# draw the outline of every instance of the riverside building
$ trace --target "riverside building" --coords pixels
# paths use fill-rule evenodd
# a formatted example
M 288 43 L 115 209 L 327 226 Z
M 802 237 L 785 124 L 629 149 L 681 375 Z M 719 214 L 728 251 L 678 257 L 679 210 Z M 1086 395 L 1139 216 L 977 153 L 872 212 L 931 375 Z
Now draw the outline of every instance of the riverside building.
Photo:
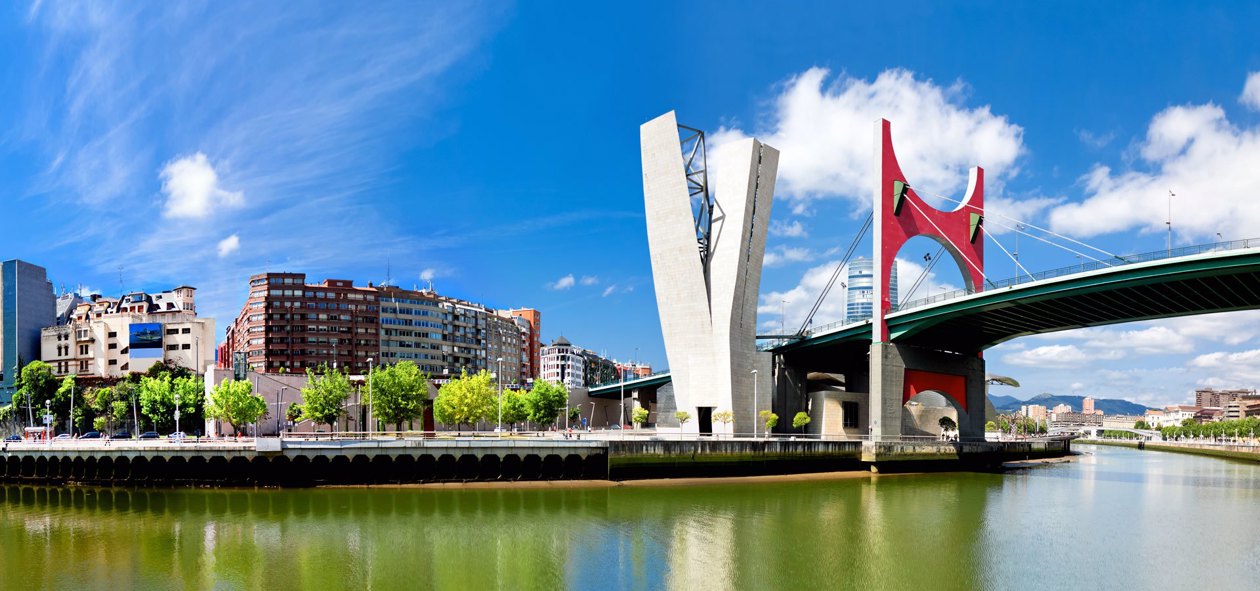
M 263 373 L 300 372 L 322 365 L 341 368 L 356 374 L 366 374 L 369 366 L 411 361 L 439 384 L 466 371 L 502 372 L 504 385 L 525 386 L 532 378 L 530 361 L 537 353 L 529 345 L 540 329 L 540 314 L 535 310 L 496 310 L 480 304 L 438 294 L 432 290 L 408 290 L 393 286 L 355 286 L 351 280 L 330 279 L 318 284 L 308 284 L 304 273 L 269 273 L 250 277 L 250 294 L 238 318 L 228 327 L 219 354 L 219 367 L 231 368 L 235 358 L 242 358 L 251 371 Z
M 0 404 L 8 404 L 12 399 L 19 366 L 40 357 L 41 345 L 41 329 L 55 323 L 55 305 L 52 285 L 47 279 L 46 270 L 40 266 L 14 259 L 0 262 Z
M 142 372 L 158 362 L 185 367 L 199 374 L 214 363 L 215 322 L 213 318 L 196 317 L 194 287 L 180 286 L 171 290 L 153 294 L 136 291 L 116 299 L 95 294 L 76 304 L 64 324 L 44 327 L 40 332 L 41 359 L 50 365 L 56 376 L 75 375 L 84 377 L 117 378 L 132 372 Z

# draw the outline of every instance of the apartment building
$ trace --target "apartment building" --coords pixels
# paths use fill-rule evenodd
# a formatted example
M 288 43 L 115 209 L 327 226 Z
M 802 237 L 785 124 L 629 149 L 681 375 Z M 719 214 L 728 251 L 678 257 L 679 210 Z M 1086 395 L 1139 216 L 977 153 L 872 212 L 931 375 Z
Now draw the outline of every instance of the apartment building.
M 23 261 L 14 259 L 0 262 L 0 404 L 9 404 L 14 392 L 14 382 L 21 365 L 38 358 L 41 351 L 41 328 L 55 324 L 55 305 L 52 285 L 47 279 L 45 268 Z
M 119 298 L 104 297 L 98 294 L 77 302 L 64 324 L 46 327 L 41 330 L 41 359 L 50 365 L 56 376 L 74 375 L 87 377 L 118 378 L 132 372 L 144 372 L 156 362 L 185 367 L 200 374 L 214 362 L 215 319 L 196 316 L 194 287 L 180 286 L 171 290 L 154 294 L 134 291 Z

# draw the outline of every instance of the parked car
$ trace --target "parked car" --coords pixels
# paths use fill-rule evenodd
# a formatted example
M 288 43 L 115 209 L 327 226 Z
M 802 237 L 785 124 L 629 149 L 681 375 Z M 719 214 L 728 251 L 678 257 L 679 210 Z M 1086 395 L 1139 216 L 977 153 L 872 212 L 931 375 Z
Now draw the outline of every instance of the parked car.
M 158 439 L 161 437 L 158 433 L 153 431 L 148 431 L 150 432 L 145 432 L 140 434 L 138 438 L 141 440 Z
M 132 437 L 130 431 L 122 430 L 124 431 L 119 431 L 115 433 L 111 436 L 111 439 L 131 439 Z
M 181 440 L 187 438 L 186 433 L 179 431 L 180 432 L 175 432 L 168 435 L 169 439 L 177 440 Z
M 78 439 L 102 439 L 102 434 L 98 431 L 90 431 L 81 435 Z
M 16 441 L 22 441 L 22 438 L 18 435 L 14 434 L 9 436 L 8 436 L 3 440 L 7 442 Z
M 71 440 L 74 438 L 70 434 L 64 433 L 58 435 L 54 437 L 54 441 L 60 441 Z

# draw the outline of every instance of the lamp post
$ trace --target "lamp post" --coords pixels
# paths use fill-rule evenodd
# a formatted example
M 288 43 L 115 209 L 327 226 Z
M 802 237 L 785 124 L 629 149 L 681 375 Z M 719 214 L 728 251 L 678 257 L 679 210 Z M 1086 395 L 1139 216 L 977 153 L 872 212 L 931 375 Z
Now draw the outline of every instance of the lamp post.
M 625 420 L 624 419 L 625 408 L 624 403 L 624 393 L 625 372 L 624 369 L 618 373 L 620 373 L 620 384 L 619 407 L 619 429 L 624 429 Z
M 754 406 L 752 411 L 753 413 L 753 436 L 756 437 L 757 433 L 758 405 L 758 385 L 757 378 L 758 370 L 754 368 L 751 372 L 753 377 L 754 385 Z
M 284 390 L 287 390 L 287 386 L 282 386 L 277 394 L 277 415 L 276 419 L 277 429 L 277 437 L 283 437 L 283 431 L 281 421 L 281 415 L 283 411 L 282 403 Z
M 176 432 L 180 432 L 180 425 L 179 421 L 181 416 L 180 407 L 179 408 L 181 397 L 177 392 L 174 396 L 175 408 L 174 417 L 176 424 Z
M 1166 223 L 1167 227 L 1167 248 L 1168 256 L 1171 256 L 1171 237 L 1172 233 L 1171 226 L 1171 201 L 1175 194 L 1173 191 L 1169 190 L 1168 195 L 1168 215 Z
M 49 430 L 52 422 L 52 416 L 50 407 L 51 403 L 50 399 L 45 399 L 45 405 L 44 426 L 44 436 L 46 444 L 51 442 Z
M 496 380 L 498 388 L 498 412 L 497 431 L 501 436 L 503 431 L 502 426 L 502 395 L 503 391 L 502 386 L 502 366 L 503 358 L 501 357 L 496 358 L 497 366 Z
M 367 420 L 367 425 L 371 426 L 373 421 L 374 399 L 372 395 L 372 377 L 374 358 L 368 356 L 369 372 L 368 380 L 369 392 L 369 414 Z
M 72 386 L 70 404 L 70 409 L 68 421 L 68 432 L 73 438 L 73 417 L 74 403 L 75 385 L 72 381 Z

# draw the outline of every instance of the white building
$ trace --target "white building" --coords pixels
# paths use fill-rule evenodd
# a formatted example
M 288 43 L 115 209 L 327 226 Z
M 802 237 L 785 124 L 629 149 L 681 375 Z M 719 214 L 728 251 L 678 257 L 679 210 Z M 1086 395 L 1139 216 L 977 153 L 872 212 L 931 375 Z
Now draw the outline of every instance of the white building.
M 200 374 L 215 361 L 215 323 L 213 318 L 197 318 L 195 309 L 194 287 L 180 286 L 170 291 L 153 294 L 134 292 L 117 299 L 95 295 L 76 306 L 67 324 L 44 328 L 41 332 L 41 359 L 50 365 L 56 376 L 72 375 L 117 378 L 132 372 L 143 372 L 157 362 L 186 367 Z
M 540 376 L 541 380 L 564 384 L 570 391 L 585 386 L 585 351 L 579 347 L 573 346 L 565 337 L 561 336 L 549 346 L 543 347 L 541 351 L 541 358 L 542 370 Z

